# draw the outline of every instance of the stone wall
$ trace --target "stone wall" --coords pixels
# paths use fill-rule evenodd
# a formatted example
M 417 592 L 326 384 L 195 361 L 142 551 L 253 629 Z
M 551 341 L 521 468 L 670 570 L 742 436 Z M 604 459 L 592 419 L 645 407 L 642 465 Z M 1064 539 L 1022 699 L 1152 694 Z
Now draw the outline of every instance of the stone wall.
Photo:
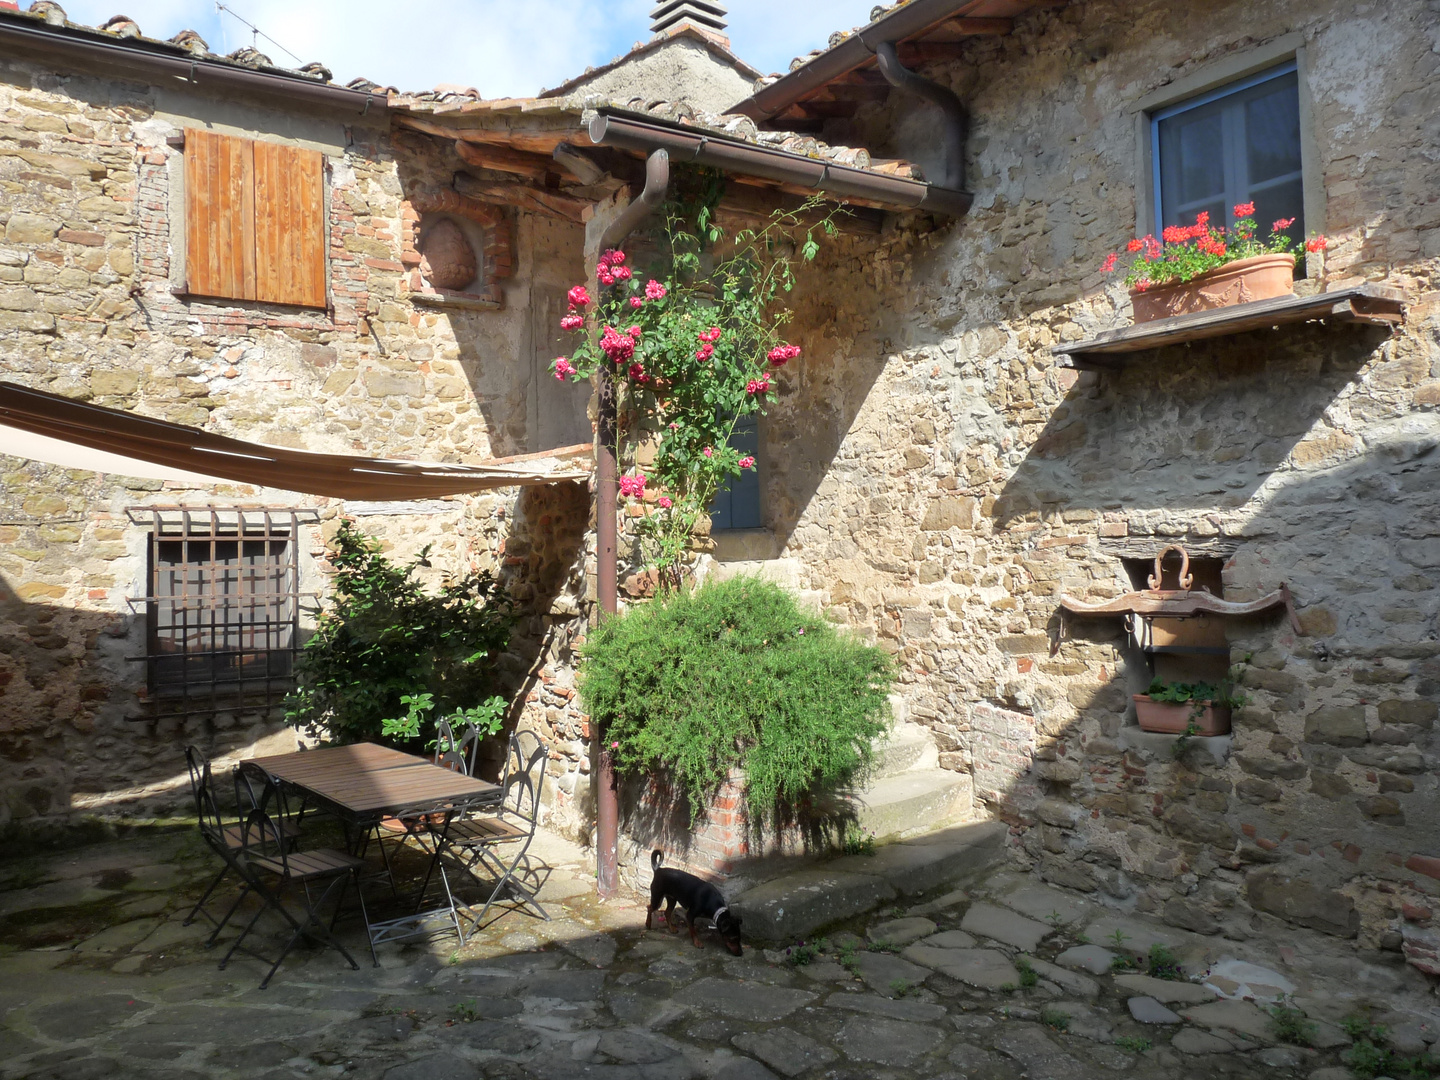
M 1440 689 L 1436 451 L 1440 433 L 1440 164 L 1434 156 L 1440 103 L 1435 5 L 1417 1 L 1366 8 L 1274 0 L 1182 10 L 1168 4 L 1087 3 L 1025 15 L 1010 36 L 976 39 L 962 59 L 925 70 L 955 87 L 972 112 L 969 166 L 975 209 L 958 225 L 898 221 L 876 241 L 832 244 L 797 293 L 796 336 L 806 353 L 780 377 L 780 403 L 762 425 L 768 471 L 765 514 L 780 554 L 803 564 L 803 587 L 821 592 L 831 617 L 895 653 L 910 716 L 933 728 L 947 767 L 972 770 L 989 809 L 1011 821 L 1014 859 L 1050 878 L 1192 927 L 1244 937 L 1275 916 L 1355 938 L 1363 948 L 1408 949 L 1422 965 L 1426 922 L 1440 895 L 1435 722 Z M 1120 374 L 1062 369 L 1049 347 L 1127 323 L 1128 297 L 1096 268 L 1135 233 L 1138 169 L 1136 102 L 1159 87 L 1289 33 L 1304 42 L 1324 221 L 1332 246 L 1302 290 L 1378 278 L 1405 289 L 1411 305 L 1400 332 L 1311 324 L 1145 353 Z M 1288 582 L 1298 604 L 1298 632 L 1282 617 L 1232 623 L 1228 638 L 1248 704 L 1236 714 L 1233 743 L 1174 756 L 1171 740 L 1140 739 L 1128 697 L 1152 677 L 1116 621 L 1075 624 L 1059 647 L 1058 594 L 1113 596 L 1132 588 L 1121 557 L 1149 557 L 1175 539 L 1221 562 L 1226 598 L 1251 599 Z M 935 138 L 934 115 L 894 95 L 824 137 L 900 157 Z
M 532 295 L 572 276 L 580 261 L 577 230 L 500 208 L 514 239 L 513 262 L 500 307 L 455 310 L 412 303 L 411 190 L 451 184 L 450 147 L 392 137 L 383 111 L 365 120 L 276 103 L 217 99 L 10 59 L 0 64 L 0 337 L 4 378 L 64 395 L 260 442 L 325 452 L 470 461 L 536 450 L 529 400 L 547 344 L 531 331 Z M 183 745 L 193 740 L 226 757 L 296 745 L 272 713 L 143 721 L 144 664 L 143 607 L 147 534 L 126 513 L 134 505 L 259 506 L 316 511 L 299 536 L 302 588 L 324 594 L 324 547 L 342 513 L 352 512 L 400 558 L 433 541 L 435 572 L 493 565 L 510 581 L 526 612 L 506 667 L 514 688 L 541 686 L 513 717 L 564 744 L 558 789 L 571 798 L 583 760 L 564 685 L 543 671 L 565 650 L 584 613 L 583 540 L 588 503 L 583 484 L 442 500 L 422 506 L 375 507 L 228 484 L 206 489 L 60 468 L 7 456 L 0 481 L 0 823 L 88 810 L 158 809 L 183 803 Z M 184 153 L 166 142 L 191 125 L 321 149 L 328 165 L 330 310 L 322 311 L 204 300 L 184 295 L 177 190 Z

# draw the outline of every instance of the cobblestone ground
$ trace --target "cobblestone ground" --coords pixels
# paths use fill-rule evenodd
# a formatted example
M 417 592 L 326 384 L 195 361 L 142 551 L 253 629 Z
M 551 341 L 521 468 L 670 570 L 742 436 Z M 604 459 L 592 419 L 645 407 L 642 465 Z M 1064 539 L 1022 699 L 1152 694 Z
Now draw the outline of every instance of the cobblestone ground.
M 209 927 L 181 925 L 211 866 L 188 832 L 174 830 L 0 866 L 0 1074 L 7 1078 L 374 1078 L 386 1080 L 629 1080 L 936 1077 L 950 1080 L 1261 1077 L 1340 1080 L 1349 1040 L 1338 1022 L 1358 1012 L 1389 1027 L 1393 1059 L 1421 1056 L 1439 1032 L 1434 998 L 1393 967 L 1365 962 L 1317 938 L 1279 946 L 1203 938 L 1109 911 L 1081 897 L 1005 871 L 917 906 L 878 912 L 815 943 L 731 957 L 710 934 L 700 950 L 659 928 L 646 934 L 640 902 L 595 903 L 586 855 L 552 838 L 542 846 L 550 922 L 509 912 L 457 951 L 453 941 L 386 948 L 374 969 L 353 926 L 346 935 L 363 966 L 352 972 L 334 952 L 297 951 L 263 992 L 259 962 L 240 957 L 223 973 L 202 943 Z M 1309 1016 L 1308 1047 L 1282 1043 L 1264 1003 L 1282 993 Z M 1146 974 L 1154 944 L 1165 946 L 1194 975 L 1159 979 Z

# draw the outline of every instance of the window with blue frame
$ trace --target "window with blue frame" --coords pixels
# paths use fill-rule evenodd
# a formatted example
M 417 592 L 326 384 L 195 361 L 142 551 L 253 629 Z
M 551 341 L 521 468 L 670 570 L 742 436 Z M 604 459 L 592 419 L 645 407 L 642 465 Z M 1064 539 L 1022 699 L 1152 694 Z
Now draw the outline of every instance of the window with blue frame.
M 758 416 L 752 415 L 739 419 L 728 442 L 742 457 L 748 455 L 756 458 L 758 467 L 743 472 L 718 491 L 710 507 L 712 531 L 761 528 L 761 488 L 759 472 Z
M 1299 248 L 1305 236 L 1297 64 L 1292 61 L 1154 113 L 1150 115 L 1155 197 L 1154 235 L 1159 236 L 1166 226 L 1193 224 L 1199 211 L 1208 211 L 1213 225 L 1234 225 L 1233 206 L 1254 201 L 1254 219 L 1266 235 L 1273 220 L 1295 218 L 1287 233 Z

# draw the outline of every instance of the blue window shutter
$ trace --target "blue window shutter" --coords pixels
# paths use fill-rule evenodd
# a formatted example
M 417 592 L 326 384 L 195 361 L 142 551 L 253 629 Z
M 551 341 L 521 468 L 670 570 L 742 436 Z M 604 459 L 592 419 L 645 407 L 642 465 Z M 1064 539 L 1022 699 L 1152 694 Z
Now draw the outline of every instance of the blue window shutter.
M 758 468 L 743 472 L 718 491 L 711 505 L 712 531 L 760 528 L 762 524 L 760 503 L 761 485 Z M 739 419 L 728 443 L 742 456 L 748 455 L 756 457 L 758 466 L 758 417 L 753 415 Z

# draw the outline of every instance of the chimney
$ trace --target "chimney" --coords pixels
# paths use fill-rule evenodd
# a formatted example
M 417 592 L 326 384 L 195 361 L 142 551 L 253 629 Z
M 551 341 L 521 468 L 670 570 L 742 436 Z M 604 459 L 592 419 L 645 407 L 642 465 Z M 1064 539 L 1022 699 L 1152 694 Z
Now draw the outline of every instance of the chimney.
M 700 31 L 728 48 L 730 38 L 725 34 L 727 9 L 724 5 L 713 0 L 661 0 L 652 12 L 652 32 L 657 37 L 668 35 L 688 26 Z

